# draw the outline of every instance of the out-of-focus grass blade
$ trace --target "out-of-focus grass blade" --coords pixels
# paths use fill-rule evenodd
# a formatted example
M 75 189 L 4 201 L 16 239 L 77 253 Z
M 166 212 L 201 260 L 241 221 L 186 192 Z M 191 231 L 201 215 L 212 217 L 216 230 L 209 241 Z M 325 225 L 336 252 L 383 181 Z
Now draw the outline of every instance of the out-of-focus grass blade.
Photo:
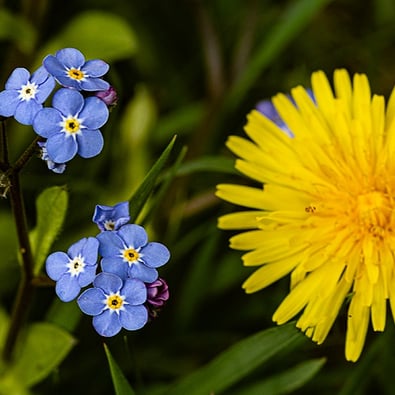
M 289 394 L 301 387 L 313 377 L 323 366 L 326 360 L 324 357 L 319 359 L 314 359 L 303 362 L 290 369 L 269 378 L 250 385 L 239 391 L 230 393 L 230 395 L 282 395 Z
M 183 378 L 161 395 L 187 395 L 218 394 L 229 387 L 242 379 L 258 366 L 262 364 L 281 351 L 290 350 L 305 338 L 303 334 L 295 328 L 294 322 L 289 324 L 269 329 L 258 333 L 240 341 L 219 355 L 206 365 L 189 375 Z
M 256 50 L 254 55 L 241 76 L 235 83 L 228 97 L 227 106 L 227 111 L 231 110 L 240 102 L 262 72 L 275 58 L 299 33 L 320 10 L 332 0 L 300 0 L 298 1 L 290 1 L 290 6 L 285 10 L 282 18 L 274 27 L 267 37 Z
M 234 167 L 234 162 L 235 162 L 233 158 L 229 158 L 217 156 L 205 156 L 185 163 L 181 166 L 177 172 L 178 176 L 188 175 L 197 172 L 205 171 L 206 172 L 211 172 L 233 174 L 239 174 Z
M 108 361 L 115 392 L 115 395 L 136 395 L 136 394 L 128 382 L 120 369 L 118 365 L 112 356 L 109 349 L 105 343 L 104 346 L 105 351 Z
M 137 218 L 154 188 L 157 180 L 170 154 L 174 144 L 176 137 L 175 135 L 170 143 L 162 153 L 159 158 L 149 171 L 141 184 L 135 192 L 129 201 L 130 205 L 130 214 L 131 222 L 135 222 Z
M 158 193 L 155 194 L 155 197 L 150 205 L 148 212 L 143 216 L 145 217 L 141 220 L 141 224 L 145 226 L 149 221 L 152 217 L 156 209 L 160 203 L 164 198 L 170 186 L 172 181 L 176 176 L 179 168 L 187 152 L 187 147 L 183 147 L 177 158 L 172 166 L 169 170 L 164 176 L 160 187 Z

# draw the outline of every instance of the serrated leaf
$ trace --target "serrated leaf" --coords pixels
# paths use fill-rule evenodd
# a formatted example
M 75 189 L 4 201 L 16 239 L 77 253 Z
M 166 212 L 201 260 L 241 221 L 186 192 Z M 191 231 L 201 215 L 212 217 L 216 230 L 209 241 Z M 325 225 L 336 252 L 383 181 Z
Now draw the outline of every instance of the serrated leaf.
M 64 221 L 66 214 L 68 202 L 68 194 L 66 188 L 55 186 L 44 190 L 38 197 L 36 201 L 37 222 L 36 226 L 32 231 L 30 236 L 35 262 L 34 273 L 38 274 L 48 254 L 53 243 L 60 231 Z
M 54 54 L 57 50 L 67 47 L 73 47 L 78 49 L 85 55 L 86 59 L 93 59 L 99 56 L 107 62 L 112 62 L 132 56 L 135 52 L 137 48 L 137 39 L 132 29 L 126 21 L 119 16 L 106 12 L 89 10 L 91 11 L 78 14 L 75 18 L 70 21 L 66 28 L 51 40 L 40 52 L 38 58 L 40 63 L 43 57 L 48 54 Z
M 305 361 L 281 373 L 261 381 L 248 386 L 242 390 L 232 393 L 232 395 L 282 395 L 289 394 L 301 387 L 311 379 L 323 366 L 326 360 L 324 357 L 319 359 L 316 359 Z
M 218 394 L 243 378 L 258 366 L 262 364 L 281 351 L 288 349 L 289 350 L 304 339 L 304 335 L 297 330 L 294 323 L 289 324 L 269 329 L 258 333 L 240 341 L 219 355 L 206 365 L 181 380 L 161 395 L 185 395 Z
M 28 327 L 24 337 L 22 336 L 17 346 L 14 358 L 14 361 L 0 381 L 1 388 L 1 380 L 11 383 L 14 377 L 21 386 L 28 388 L 38 383 L 48 376 L 63 360 L 67 355 L 75 343 L 74 338 L 67 332 L 49 323 L 35 323 Z
M 138 188 L 134 193 L 129 201 L 130 209 L 130 221 L 135 222 L 143 207 L 153 190 L 156 184 L 156 182 L 170 154 L 174 144 L 176 137 L 175 135 L 172 140 L 152 167 L 145 177 L 143 181 Z
M 109 365 L 115 392 L 115 395 L 135 395 L 134 391 L 126 379 L 118 365 L 112 356 L 109 349 L 105 343 L 104 347 L 107 358 Z

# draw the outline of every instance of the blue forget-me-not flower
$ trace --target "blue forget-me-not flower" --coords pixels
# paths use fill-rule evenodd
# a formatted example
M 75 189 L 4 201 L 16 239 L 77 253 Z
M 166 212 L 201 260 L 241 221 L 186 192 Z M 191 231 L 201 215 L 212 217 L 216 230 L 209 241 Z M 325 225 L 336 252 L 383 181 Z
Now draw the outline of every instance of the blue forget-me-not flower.
M 0 116 L 9 117 L 13 116 L 19 123 L 26 125 L 31 125 L 36 114 L 43 107 L 42 103 L 46 100 L 54 88 L 55 84 L 54 78 L 48 73 L 44 67 L 40 67 L 31 75 L 27 69 L 23 68 L 17 68 L 12 72 L 5 85 L 5 89 L 0 94 Z
M 70 247 L 67 252 L 54 252 L 47 257 L 46 264 L 46 270 L 49 277 L 56 282 L 55 291 L 59 298 L 64 302 L 68 302 L 76 298 L 82 288 L 92 283 L 96 275 L 99 241 L 93 237 L 81 239 Z
M 98 274 L 93 282 L 94 287 L 86 290 L 80 295 L 77 301 L 80 308 L 85 314 L 93 316 L 92 322 L 95 329 L 101 336 L 110 337 L 116 335 L 123 328 L 130 330 L 136 330 L 142 328 L 146 323 L 148 319 L 148 312 L 144 304 L 147 298 L 147 292 L 146 285 L 141 281 L 137 279 L 128 279 L 124 281 L 119 277 L 114 274 L 101 272 L 103 273 Z
M 118 230 L 122 226 L 129 222 L 130 218 L 129 211 L 129 201 L 121 202 L 113 206 L 96 205 L 92 221 L 97 224 L 97 225 L 101 231 L 107 231 Z
M 65 171 L 66 167 L 66 163 L 57 163 L 52 160 L 49 156 L 47 152 L 46 146 L 46 142 L 44 141 L 38 141 L 38 143 L 37 143 L 41 150 L 41 153 L 40 158 L 45 161 L 46 161 L 48 169 L 53 171 L 54 173 L 61 174 Z
M 71 89 L 63 88 L 55 93 L 53 98 L 52 107 L 44 108 L 38 112 L 33 122 L 33 128 L 37 134 L 47 139 L 46 146 L 47 153 L 50 159 L 57 163 L 64 163 L 69 161 L 78 153 L 81 157 L 86 158 L 94 157 L 100 153 L 104 145 L 103 137 L 99 129 L 105 124 L 109 116 L 109 112 L 105 103 L 97 97 L 92 97 L 84 98 L 80 92 Z
M 124 280 L 128 278 L 136 278 L 148 283 L 154 282 L 158 277 L 157 268 L 166 264 L 170 257 L 170 252 L 163 244 L 155 242 L 148 242 L 148 237 L 145 229 L 141 226 L 134 224 L 126 224 L 117 231 L 105 231 L 96 236 L 100 243 L 99 252 L 102 257 L 101 266 L 103 271 L 115 274 Z
M 49 55 L 44 58 L 43 64 L 46 69 L 62 86 L 78 90 L 91 91 L 104 91 L 108 90 L 110 86 L 107 82 L 100 78 L 109 71 L 109 65 L 103 61 L 98 59 L 86 61 L 84 56 L 79 50 L 72 48 L 65 48 L 58 51 L 55 55 Z

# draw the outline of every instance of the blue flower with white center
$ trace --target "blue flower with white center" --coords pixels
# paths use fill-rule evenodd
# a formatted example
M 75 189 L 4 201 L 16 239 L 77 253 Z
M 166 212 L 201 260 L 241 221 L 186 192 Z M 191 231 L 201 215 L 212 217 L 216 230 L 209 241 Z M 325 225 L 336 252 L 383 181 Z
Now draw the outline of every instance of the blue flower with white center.
M 33 128 L 37 134 L 47 139 L 46 144 L 47 153 L 50 159 L 56 163 L 65 163 L 72 159 L 77 153 L 84 158 L 90 158 L 96 156 L 101 152 L 104 143 L 102 134 L 99 129 L 108 121 L 109 111 L 105 103 L 97 97 L 89 97 L 85 99 L 80 92 L 71 89 L 63 88 L 54 93 L 52 107 L 48 108 L 44 108 L 38 112 L 33 121 Z
M 89 91 L 104 91 L 108 90 L 110 86 L 107 82 L 100 78 L 109 71 L 109 65 L 103 61 L 98 59 L 86 61 L 83 54 L 79 50 L 72 48 L 65 48 L 58 51 L 55 56 L 51 55 L 46 56 L 43 61 L 43 64 L 46 69 L 62 86 L 78 90 Z
M 0 93 L 0 116 L 9 117 L 13 116 L 19 123 L 26 125 L 31 125 L 36 114 L 43 107 L 42 103 L 46 100 L 54 88 L 55 84 L 54 78 L 50 76 L 44 67 L 41 67 L 30 76 L 29 71 L 24 68 L 16 68 L 9 77 L 5 85 L 5 90 Z
M 107 231 L 118 230 L 122 226 L 129 222 L 130 218 L 129 211 L 129 202 L 125 201 L 117 204 L 113 206 L 96 205 L 92 221 L 97 224 L 101 231 Z
M 49 277 L 56 282 L 55 291 L 59 298 L 64 302 L 68 302 L 76 298 L 82 288 L 92 283 L 96 275 L 99 241 L 93 237 L 81 239 L 70 247 L 67 252 L 54 252 L 47 257 L 46 264 L 46 270 Z
M 94 288 L 87 289 L 81 294 L 77 300 L 79 306 L 83 313 L 93 316 L 92 324 L 95 329 L 101 336 L 110 337 L 119 333 L 122 328 L 129 330 L 137 330 L 143 327 L 147 323 L 148 317 L 148 312 L 144 304 L 147 297 L 147 292 L 145 284 L 141 281 L 137 279 L 127 279 L 124 283 L 121 278 L 113 274 L 103 272 L 98 274 L 93 282 Z
M 45 161 L 46 161 L 48 169 L 54 172 L 54 173 L 61 174 L 65 171 L 66 167 L 66 163 L 57 163 L 51 160 L 48 155 L 46 148 L 46 142 L 39 141 L 38 143 L 37 143 L 41 150 L 41 154 L 40 158 Z
M 157 268 L 167 263 L 170 257 L 170 252 L 163 244 L 155 242 L 148 243 L 148 237 L 146 232 L 143 227 L 135 224 L 126 224 L 117 231 L 105 231 L 96 236 L 100 243 L 99 252 L 102 257 L 101 264 L 103 272 L 107 272 L 115 274 L 124 280 L 128 278 L 136 278 L 148 283 L 154 282 L 158 277 Z

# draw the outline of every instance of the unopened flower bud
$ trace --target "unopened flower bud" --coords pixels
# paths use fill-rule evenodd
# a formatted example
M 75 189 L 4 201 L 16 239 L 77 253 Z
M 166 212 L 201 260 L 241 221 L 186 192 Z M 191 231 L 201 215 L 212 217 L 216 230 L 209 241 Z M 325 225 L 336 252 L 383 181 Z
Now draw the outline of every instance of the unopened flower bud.
M 111 86 L 106 90 L 102 91 L 95 92 L 95 96 L 99 98 L 105 102 L 107 106 L 112 107 L 114 107 L 117 103 L 118 98 L 116 90 Z

